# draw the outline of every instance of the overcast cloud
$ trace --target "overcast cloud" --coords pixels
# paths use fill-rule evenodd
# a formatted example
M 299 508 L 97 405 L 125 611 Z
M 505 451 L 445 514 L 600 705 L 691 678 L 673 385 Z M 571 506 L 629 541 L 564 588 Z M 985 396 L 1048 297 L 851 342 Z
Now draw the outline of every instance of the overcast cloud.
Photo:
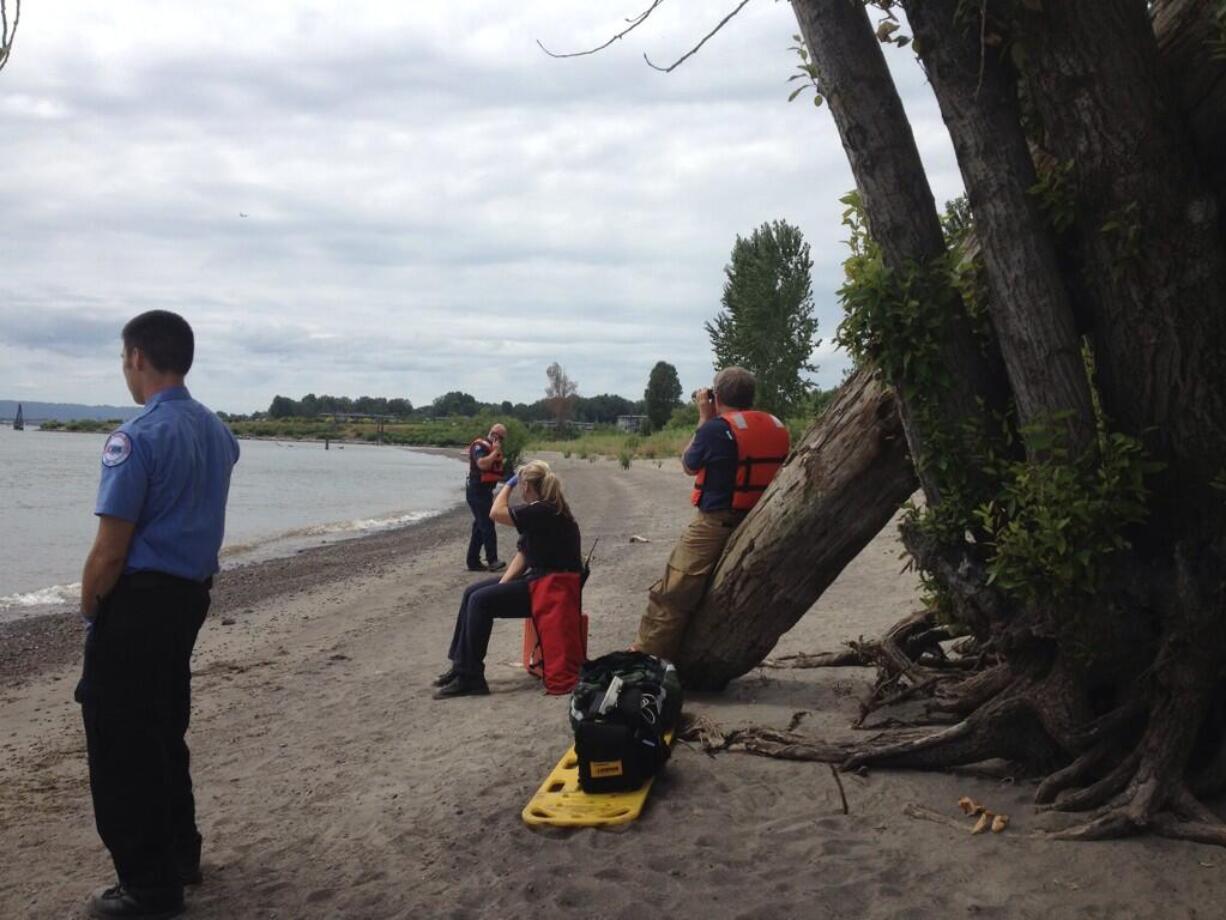
M 645 5 L 577 0 L 420 3 L 220 1 L 209 3 L 26 1 L 12 58 L 0 79 L 0 398 L 122 404 L 128 400 L 118 368 L 118 330 L 130 315 L 158 306 L 182 312 L 197 330 L 193 392 L 215 408 L 239 412 L 266 408 L 276 393 L 406 396 L 418 405 L 454 388 L 488 401 L 531 401 L 543 395 L 545 365 L 560 360 L 586 396 L 609 391 L 637 399 L 656 360 L 674 362 L 687 390 L 711 377 L 711 351 L 702 324 L 716 313 L 731 243 L 765 221 L 784 218 L 800 226 L 812 248 L 815 299 L 821 324 L 819 384 L 837 384 L 848 361 L 832 349 L 843 253 L 839 197 L 853 185 L 830 115 L 806 101 L 786 102 L 795 21 L 788 3 L 755 0 L 698 54 L 670 76 L 647 69 L 640 55 L 670 63 L 735 5 L 704 0 L 663 5 L 645 26 L 599 55 L 568 60 L 548 59 L 533 40 L 567 51 L 600 43 Z M 959 193 L 956 165 L 928 87 L 909 52 L 888 50 L 939 202 Z

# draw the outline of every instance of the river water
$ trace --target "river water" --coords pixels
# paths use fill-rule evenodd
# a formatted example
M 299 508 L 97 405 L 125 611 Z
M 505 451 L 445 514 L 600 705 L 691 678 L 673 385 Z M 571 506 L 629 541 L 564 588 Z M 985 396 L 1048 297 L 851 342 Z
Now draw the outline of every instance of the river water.
M 462 502 L 465 468 L 453 459 L 389 446 L 324 444 L 244 440 L 232 480 L 222 556 L 222 568 L 245 562 L 291 554 L 302 547 L 404 526 L 447 510 Z M 93 509 L 105 435 L 13 430 L 0 426 L 0 621 L 55 607 L 76 604 L 81 568 L 97 527 Z

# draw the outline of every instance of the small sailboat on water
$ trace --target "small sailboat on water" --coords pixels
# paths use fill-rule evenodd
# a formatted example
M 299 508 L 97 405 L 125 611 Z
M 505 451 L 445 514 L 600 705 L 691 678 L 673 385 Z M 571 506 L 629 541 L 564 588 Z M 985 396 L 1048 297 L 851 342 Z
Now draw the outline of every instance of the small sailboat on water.
M 24 430 L 24 423 L 22 406 L 19 402 L 17 409 L 17 413 L 13 423 L 13 430 Z

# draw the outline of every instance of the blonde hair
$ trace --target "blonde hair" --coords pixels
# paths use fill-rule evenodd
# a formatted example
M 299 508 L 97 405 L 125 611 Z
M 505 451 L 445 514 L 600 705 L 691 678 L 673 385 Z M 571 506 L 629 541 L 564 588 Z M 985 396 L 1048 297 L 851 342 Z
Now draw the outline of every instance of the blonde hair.
M 541 460 L 532 460 L 520 466 L 517 471 L 521 483 L 531 486 L 540 499 L 556 506 L 560 512 L 568 517 L 573 517 L 563 493 L 562 486 L 559 477 L 554 473 L 546 462 Z

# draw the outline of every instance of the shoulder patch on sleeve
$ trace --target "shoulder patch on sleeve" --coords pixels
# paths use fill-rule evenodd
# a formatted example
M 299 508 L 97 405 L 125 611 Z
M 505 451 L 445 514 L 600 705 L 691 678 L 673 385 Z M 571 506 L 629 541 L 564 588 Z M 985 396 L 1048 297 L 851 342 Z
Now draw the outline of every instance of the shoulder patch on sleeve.
M 104 446 L 102 457 L 102 464 L 107 467 L 114 467 L 123 463 L 130 457 L 132 450 L 132 443 L 128 434 L 122 431 L 116 431 L 109 436 Z

